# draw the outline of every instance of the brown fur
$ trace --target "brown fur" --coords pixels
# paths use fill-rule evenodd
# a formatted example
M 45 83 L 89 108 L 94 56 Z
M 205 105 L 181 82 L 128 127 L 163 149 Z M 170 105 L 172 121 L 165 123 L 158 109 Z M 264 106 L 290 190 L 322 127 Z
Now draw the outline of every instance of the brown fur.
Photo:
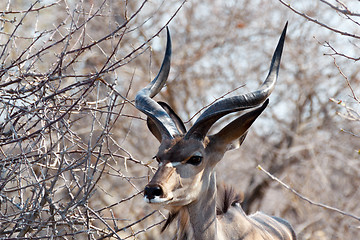
M 168 226 L 170 226 L 171 223 L 178 217 L 179 213 L 179 211 L 175 211 L 177 212 L 170 212 L 168 215 L 168 217 L 164 225 L 161 230 L 161 232 L 165 231 Z
M 216 214 L 218 215 L 222 215 L 226 213 L 231 206 L 235 206 L 235 204 L 240 204 L 243 200 L 243 195 L 235 192 L 234 188 L 233 187 L 222 184 L 221 186 L 217 186 L 217 192 L 218 194 L 217 199 Z M 167 227 L 169 227 L 173 222 L 173 221 L 179 217 L 179 224 L 180 224 L 179 228 L 182 229 L 187 229 L 187 225 L 189 224 L 189 218 L 188 214 L 183 211 L 181 215 L 180 213 L 181 209 L 176 211 L 168 213 L 168 217 L 164 225 L 161 230 L 161 232 L 165 231 Z M 186 239 L 187 234 L 184 230 L 183 233 L 179 233 L 182 235 L 181 239 Z

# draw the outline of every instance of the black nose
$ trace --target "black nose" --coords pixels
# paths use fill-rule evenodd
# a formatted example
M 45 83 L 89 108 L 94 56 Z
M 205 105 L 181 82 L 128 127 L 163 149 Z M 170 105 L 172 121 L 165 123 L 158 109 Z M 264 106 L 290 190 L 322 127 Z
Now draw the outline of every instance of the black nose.
M 144 194 L 146 198 L 150 200 L 155 198 L 156 197 L 161 197 L 163 195 L 163 191 L 161 187 L 157 185 L 155 186 L 146 186 L 144 190 Z

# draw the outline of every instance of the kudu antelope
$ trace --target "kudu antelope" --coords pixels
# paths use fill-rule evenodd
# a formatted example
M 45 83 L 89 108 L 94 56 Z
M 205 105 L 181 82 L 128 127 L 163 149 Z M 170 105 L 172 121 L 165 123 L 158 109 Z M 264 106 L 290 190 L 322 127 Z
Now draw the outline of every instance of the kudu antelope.
M 144 192 L 146 201 L 151 204 L 164 207 L 170 211 L 165 227 L 176 217 L 178 217 L 178 228 L 177 239 L 193 239 L 197 240 L 206 239 L 279 240 L 292 240 L 296 239 L 295 233 L 288 222 L 279 218 L 269 216 L 259 212 L 249 216 L 244 213 L 234 192 L 228 189 L 224 191 L 221 202 L 216 202 L 217 196 L 217 191 L 214 167 L 222 159 L 225 152 L 240 145 L 244 139 L 250 126 L 268 105 L 268 98 L 273 89 L 277 79 L 287 26 L 286 24 L 274 53 L 267 78 L 258 90 L 243 95 L 231 97 L 218 101 L 206 109 L 191 128 L 187 131 L 184 124 L 172 109 L 165 102 L 157 102 L 152 99 L 163 87 L 170 71 L 171 43 L 169 31 L 167 28 L 167 44 L 164 58 L 159 73 L 150 84 L 138 92 L 135 99 L 136 107 L 148 116 L 147 121 L 149 130 L 161 143 L 155 158 L 158 162 L 158 169 L 152 179 L 145 188 Z M 209 130 L 215 122 L 227 114 L 245 110 L 249 110 L 231 122 L 214 135 L 207 135 Z

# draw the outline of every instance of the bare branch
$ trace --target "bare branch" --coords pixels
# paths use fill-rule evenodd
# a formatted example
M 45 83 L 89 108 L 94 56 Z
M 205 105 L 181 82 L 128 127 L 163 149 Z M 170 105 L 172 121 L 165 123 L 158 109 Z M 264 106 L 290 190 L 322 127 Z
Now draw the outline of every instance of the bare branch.
M 259 165 L 256 167 L 263 172 L 269 177 L 280 184 L 285 188 L 290 191 L 298 197 L 303 200 L 311 204 L 312 205 L 323 208 L 327 210 L 333 211 L 352 218 L 358 221 L 360 221 L 360 217 L 356 216 L 352 214 L 339 209 L 334 207 L 329 206 L 325 204 L 316 202 L 304 196 L 286 184 L 271 174 Z

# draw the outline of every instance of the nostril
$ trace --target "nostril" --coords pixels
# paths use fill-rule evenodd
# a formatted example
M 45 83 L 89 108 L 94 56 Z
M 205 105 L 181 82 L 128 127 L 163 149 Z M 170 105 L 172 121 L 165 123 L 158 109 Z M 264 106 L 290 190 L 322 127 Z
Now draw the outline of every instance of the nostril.
M 163 195 L 163 191 L 161 187 L 159 186 L 146 186 L 144 190 L 145 197 L 149 199 L 150 200 L 156 198 L 154 197 L 159 197 Z
M 161 188 L 159 187 L 155 187 L 153 191 L 153 192 L 155 196 L 162 196 L 163 194 L 163 192 Z

